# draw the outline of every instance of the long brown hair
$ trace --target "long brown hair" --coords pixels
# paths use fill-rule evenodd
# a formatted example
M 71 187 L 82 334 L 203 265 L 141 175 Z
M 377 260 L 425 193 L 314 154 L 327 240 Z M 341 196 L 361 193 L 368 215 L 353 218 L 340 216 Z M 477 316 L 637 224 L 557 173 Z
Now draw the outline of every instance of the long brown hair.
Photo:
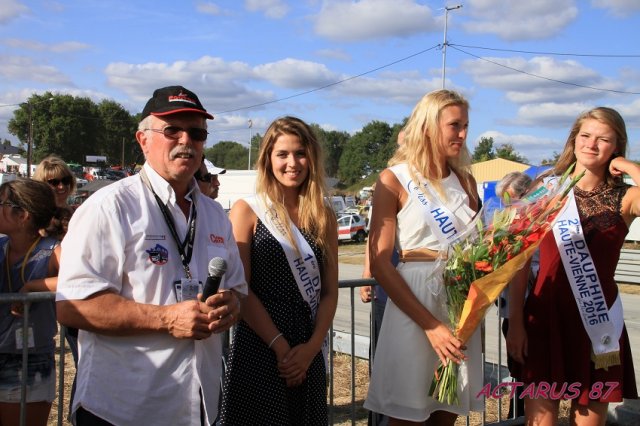
M 597 107 L 580 114 L 573 124 L 567 139 L 564 149 L 554 167 L 552 173 L 558 176 L 562 175 L 576 160 L 575 149 L 575 141 L 581 127 L 586 120 L 593 119 L 607 125 L 613 130 L 616 135 L 616 150 L 615 155 L 626 156 L 627 151 L 628 139 L 625 122 L 622 117 L 616 110 L 606 107 Z M 607 166 L 605 173 L 605 179 L 608 185 L 618 184 L 622 182 L 622 178 L 617 178 L 611 175 Z
M 449 172 L 443 167 L 440 159 L 445 155 L 442 145 L 438 142 L 442 136 L 439 124 L 442 111 L 449 106 L 459 106 L 469 109 L 468 101 L 460 94 L 454 91 L 444 89 L 427 93 L 414 108 L 404 128 L 404 140 L 388 163 L 389 166 L 406 163 L 410 166 L 409 171 L 413 180 L 418 181 L 414 171 L 418 171 L 446 200 L 446 195 L 442 189 L 441 181 Z M 474 193 L 470 169 L 471 157 L 465 143 L 461 149 L 460 155 L 456 158 L 447 160 L 447 165 L 459 178 L 462 185 L 471 199 Z
M 323 154 L 321 146 L 309 125 L 300 119 L 292 116 L 287 116 L 277 119 L 271 123 L 262 140 L 257 163 L 257 175 L 256 190 L 260 197 L 270 200 L 279 217 L 289 218 L 284 202 L 284 193 L 282 187 L 274 176 L 272 169 L 271 156 L 274 145 L 279 137 L 283 135 L 294 135 L 298 137 L 305 150 L 305 154 L 308 160 L 309 171 L 307 177 L 300 187 L 298 195 L 298 218 L 300 227 L 313 236 L 322 251 L 326 254 L 329 246 L 327 239 L 329 226 L 335 226 L 336 220 L 335 215 L 326 201 L 327 194 L 325 173 L 323 165 Z M 288 219 L 284 224 L 290 241 L 294 244 Z

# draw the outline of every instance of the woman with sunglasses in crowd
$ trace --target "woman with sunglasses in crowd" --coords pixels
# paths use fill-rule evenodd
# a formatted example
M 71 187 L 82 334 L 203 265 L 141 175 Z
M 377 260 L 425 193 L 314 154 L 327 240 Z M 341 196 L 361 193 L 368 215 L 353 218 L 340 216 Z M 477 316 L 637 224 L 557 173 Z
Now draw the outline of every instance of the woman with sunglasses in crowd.
M 59 207 L 67 207 L 67 203 L 68 197 L 74 194 L 76 190 L 76 179 L 68 165 L 60 158 L 54 155 L 50 155 L 42 160 L 37 167 L 32 179 L 48 183 L 54 191 L 56 204 Z
M 0 185 L 0 233 L 6 234 L 0 238 L 0 286 L 2 293 L 24 293 L 56 290 L 60 251 L 59 240 L 55 237 L 48 237 L 42 230 L 48 227 L 57 209 L 51 187 L 47 184 L 33 180 L 22 178 Z M 28 345 L 26 425 L 46 425 L 52 402 L 55 396 L 54 337 L 57 332 L 55 304 L 52 300 L 32 303 L 29 309 L 27 338 L 23 337 L 24 305 L 20 303 L 0 304 L 0 425 L 19 425 L 21 394 L 23 345 Z
M 40 162 L 35 171 L 33 177 L 34 180 L 46 183 L 52 188 L 55 199 L 55 203 L 58 208 L 46 232 L 51 236 L 55 236 L 61 241 L 66 234 L 69 222 L 73 213 L 72 207 L 68 205 L 68 198 L 75 193 L 77 184 L 75 176 L 67 164 L 59 157 L 55 155 L 49 155 Z M 65 339 L 70 349 L 74 362 L 75 367 L 77 368 L 78 358 L 78 329 L 69 327 L 66 328 Z M 69 404 L 70 408 L 75 392 L 75 377 L 74 379 Z

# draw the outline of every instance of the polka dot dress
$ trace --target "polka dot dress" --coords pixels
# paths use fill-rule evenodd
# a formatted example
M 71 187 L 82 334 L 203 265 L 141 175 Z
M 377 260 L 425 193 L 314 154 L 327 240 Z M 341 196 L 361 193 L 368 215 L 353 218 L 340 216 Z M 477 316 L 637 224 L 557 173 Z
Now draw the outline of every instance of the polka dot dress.
M 327 425 L 326 373 L 321 351 L 314 358 L 307 372 L 307 378 L 303 384 L 294 388 L 288 388 L 283 380 L 278 375 L 276 355 L 245 322 L 241 321 L 236 327 L 223 387 L 223 399 L 221 411 L 221 424 L 230 426 L 261 425 Z M 250 288 L 261 301 L 276 326 L 292 347 L 308 341 L 312 334 L 313 326 L 310 309 L 302 297 L 281 246 L 259 219 L 251 248 L 251 277 Z M 303 233 L 321 264 L 322 260 L 319 248 L 309 236 Z

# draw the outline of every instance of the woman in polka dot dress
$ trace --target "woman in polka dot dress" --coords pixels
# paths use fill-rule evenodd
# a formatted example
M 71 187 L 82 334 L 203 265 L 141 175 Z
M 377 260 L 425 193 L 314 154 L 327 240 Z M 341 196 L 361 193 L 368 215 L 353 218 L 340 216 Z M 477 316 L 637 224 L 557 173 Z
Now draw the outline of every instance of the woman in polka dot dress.
M 284 117 L 274 121 L 267 131 L 262 142 L 258 160 L 257 196 L 236 202 L 229 214 L 250 288 L 242 308 L 243 318 L 236 327 L 223 387 L 223 398 L 220 421 L 224 425 L 327 425 L 326 372 L 323 345 L 335 313 L 338 295 L 337 250 L 337 225 L 334 213 L 325 201 L 325 178 L 320 145 L 308 125 L 295 117 Z

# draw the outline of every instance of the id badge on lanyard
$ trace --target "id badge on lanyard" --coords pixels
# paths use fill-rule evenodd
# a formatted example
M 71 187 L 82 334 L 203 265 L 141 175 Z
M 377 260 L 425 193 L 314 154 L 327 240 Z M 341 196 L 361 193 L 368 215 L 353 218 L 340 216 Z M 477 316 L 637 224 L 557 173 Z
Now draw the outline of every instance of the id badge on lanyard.
M 190 300 L 197 300 L 197 295 L 203 291 L 203 286 L 202 282 L 192 279 L 187 278 L 183 278 L 179 280 L 173 282 L 177 302 L 180 302 Z

